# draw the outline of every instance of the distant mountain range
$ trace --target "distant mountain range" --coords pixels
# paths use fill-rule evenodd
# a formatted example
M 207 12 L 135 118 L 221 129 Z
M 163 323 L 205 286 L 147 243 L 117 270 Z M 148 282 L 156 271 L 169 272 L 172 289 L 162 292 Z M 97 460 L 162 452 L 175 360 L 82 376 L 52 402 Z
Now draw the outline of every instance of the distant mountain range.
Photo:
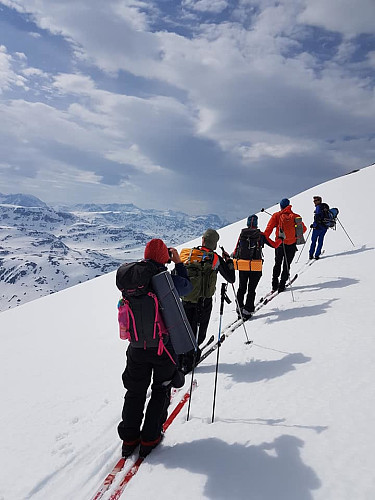
M 152 210 L 143 210 L 132 204 L 85 204 L 50 206 L 34 196 L 22 194 L 13 194 L 5 195 L 0 193 L 0 311 L 10 308 L 115 270 L 123 261 L 141 259 L 145 244 L 153 237 L 160 237 L 169 245 L 177 245 L 200 236 L 208 227 L 220 228 L 230 223 L 216 215 L 191 216 L 181 212 Z

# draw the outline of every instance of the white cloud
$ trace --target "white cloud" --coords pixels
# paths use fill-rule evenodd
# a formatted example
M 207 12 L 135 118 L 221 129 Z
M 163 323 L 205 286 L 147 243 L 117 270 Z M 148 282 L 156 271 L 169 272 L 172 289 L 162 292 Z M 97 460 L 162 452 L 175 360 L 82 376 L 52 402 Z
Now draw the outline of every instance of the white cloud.
M 195 12 L 191 19 L 210 19 L 211 12 L 215 21 L 194 25 L 189 37 L 181 34 L 184 30 L 156 30 L 159 5 L 136 1 L 68 0 L 51 4 L 45 0 L 1 1 L 1 3 L 30 13 L 39 27 L 64 37 L 74 51 L 75 58 L 70 62 L 77 72 L 55 74 L 27 65 L 27 61 L 0 52 L 5 78 L 0 75 L 0 88 L 11 88 L 19 78 L 39 91 L 41 103 L 11 102 L 4 106 L 5 118 L 3 133 L 25 143 L 19 152 L 32 150 L 37 165 L 38 150 L 48 149 L 48 163 L 53 155 L 53 143 L 75 149 L 77 157 L 56 158 L 56 164 L 65 163 L 74 169 L 82 164 L 83 180 L 89 171 L 99 180 L 109 171 L 112 177 L 120 173 L 117 183 L 124 182 L 134 190 L 146 172 L 157 182 L 168 172 L 171 185 L 186 188 L 186 197 L 197 199 L 204 185 L 195 187 L 190 179 L 193 175 L 208 176 L 215 169 L 212 189 L 223 189 L 218 180 L 225 178 L 225 186 L 232 195 L 243 185 L 233 180 L 239 170 L 269 169 L 276 173 L 276 165 L 292 168 L 296 160 L 308 179 L 310 166 L 307 160 L 302 168 L 300 157 L 312 158 L 340 168 L 337 156 L 330 153 L 336 148 L 351 148 L 341 137 L 353 135 L 371 135 L 375 110 L 373 80 L 361 74 L 374 64 L 373 54 L 369 53 L 360 67 L 348 63 L 356 50 L 355 42 L 347 38 L 326 58 L 320 58 L 314 50 L 309 51 L 309 42 L 319 47 L 319 40 L 303 40 L 308 29 L 301 22 L 334 30 L 334 15 L 344 6 L 338 15 L 346 35 L 349 16 L 346 3 L 335 0 L 323 3 L 319 0 L 307 3 L 303 0 L 241 0 L 232 17 L 219 24 L 215 13 L 223 13 L 231 4 L 225 1 L 187 0 L 183 6 Z M 353 31 L 364 30 L 372 7 L 365 0 L 361 0 L 362 9 L 356 9 Z M 362 157 L 359 147 L 350 157 L 352 161 Z M 19 75 L 13 66 L 16 58 L 20 67 Z M 43 87 L 37 87 L 39 77 L 44 78 Z M 232 169 L 232 178 L 226 178 L 228 169 Z M 91 156 L 82 160 L 77 153 Z M 104 79 L 98 68 L 108 73 Z M 150 196 L 152 185 L 144 190 Z
M 84 95 L 89 95 L 93 93 L 95 89 L 95 84 L 91 77 L 86 75 L 78 74 L 60 74 L 54 77 L 53 86 L 62 93 Z
M 49 75 L 38 68 L 31 67 L 27 67 L 27 68 L 21 70 L 21 73 L 27 77 L 38 77 L 47 78 L 50 76 Z
M 374 34 L 375 6 L 374 0 L 336 0 L 315 0 L 313 1 L 305 0 L 306 6 L 305 10 L 301 14 L 298 19 L 299 22 L 322 27 L 328 30 L 339 32 L 347 36 L 354 36 L 363 33 Z
M 0 94 L 4 91 L 9 89 L 13 86 L 26 88 L 25 82 L 26 82 L 25 78 L 15 72 L 13 68 L 13 58 L 7 51 L 6 47 L 0 44 Z
M 220 13 L 228 7 L 228 1 L 224 0 L 184 0 L 182 3 L 183 6 L 190 9 L 203 12 Z

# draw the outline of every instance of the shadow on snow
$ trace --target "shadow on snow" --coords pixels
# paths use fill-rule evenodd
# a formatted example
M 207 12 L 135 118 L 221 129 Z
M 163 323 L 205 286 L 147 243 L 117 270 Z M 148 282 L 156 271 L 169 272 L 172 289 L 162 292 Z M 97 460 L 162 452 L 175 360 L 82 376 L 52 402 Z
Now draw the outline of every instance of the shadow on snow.
M 311 358 L 305 356 L 301 353 L 295 353 L 293 354 L 289 354 L 278 360 L 251 360 L 250 362 L 243 364 L 236 364 L 220 363 L 220 373 L 231 375 L 233 382 L 239 383 L 237 382 L 249 383 L 269 380 L 280 377 L 289 372 L 296 370 L 294 365 L 305 363 L 311 361 Z M 209 373 L 215 371 L 215 365 L 199 367 L 199 373 Z
M 220 500 L 232 499 L 237 500 L 253 499 L 260 500 L 312 500 L 312 491 L 321 487 L 321 482 L 312 468 L 304 464 L 299 450 L 304 446 L 304 441 L 292 435 L 282 435 L 271 442 L 258 445 L 229 444 L 216 438 L 203 439 L 187 443 L 173 445 L 173 453 L 166 447 L 160 450 L 157 457 L 158 463 L 163 463 L 166 468 L 181 468 L 207 477 L 204 492 L 205 498 Z

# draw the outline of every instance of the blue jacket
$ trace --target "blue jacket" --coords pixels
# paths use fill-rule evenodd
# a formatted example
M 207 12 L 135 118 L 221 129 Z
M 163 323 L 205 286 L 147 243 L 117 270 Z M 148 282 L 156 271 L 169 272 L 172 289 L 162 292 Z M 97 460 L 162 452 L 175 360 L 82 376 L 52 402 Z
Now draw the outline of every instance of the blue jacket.
M 184 296 L 189 294 L 192 290 L 193 286 L 188 276 L 187 271 L 183 263 L 182 262 L 175 264 L 175 270 L 171 273 L 173 282 L 177 291 L 180 296 Z M 148 259 L 152 262 L 162 271 L 166 271 L 167 267 L 150 259 Z
M 172 275 L 173 281 L 179 296 L 184 296 L 189 294 L 193 290 L 193 286 L 188 276 L 187 271 L 185 266 L 182 262 L 175 264 L 175 269 Z
M 323 222 L 324 216 L 324 212 L 321 204 L 318 204 L 315 209 L 314 213 L 314 217 L 313 228 L 322 230 L 323 229 L 327 229 L 327 227 Z

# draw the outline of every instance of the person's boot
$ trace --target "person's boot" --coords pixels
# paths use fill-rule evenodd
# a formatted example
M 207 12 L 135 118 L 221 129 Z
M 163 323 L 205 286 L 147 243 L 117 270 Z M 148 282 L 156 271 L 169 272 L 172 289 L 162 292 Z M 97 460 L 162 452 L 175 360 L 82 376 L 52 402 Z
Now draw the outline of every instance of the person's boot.
M 123 441 L 122 448 L 122 457 L 126 458 L 133 454 L 133 453 L 137 447 L 140 443 L 140 438 L 137 438 L 137 439 L 130 441 Z
M 139 453 L 139 457 L 144 458 L 149 455 L 149 454 L 153 449 L 159 445 L 162 440 L 164 436 L 163 432 L 158 438 L 152 441 L 147 441 L 141 440 L 140 448 Z
M 249 320 L 252 316 L 253 313 L 249 311 L 245 308 L 243 308 L 242 311 L 243 320 L 245 321 Z

